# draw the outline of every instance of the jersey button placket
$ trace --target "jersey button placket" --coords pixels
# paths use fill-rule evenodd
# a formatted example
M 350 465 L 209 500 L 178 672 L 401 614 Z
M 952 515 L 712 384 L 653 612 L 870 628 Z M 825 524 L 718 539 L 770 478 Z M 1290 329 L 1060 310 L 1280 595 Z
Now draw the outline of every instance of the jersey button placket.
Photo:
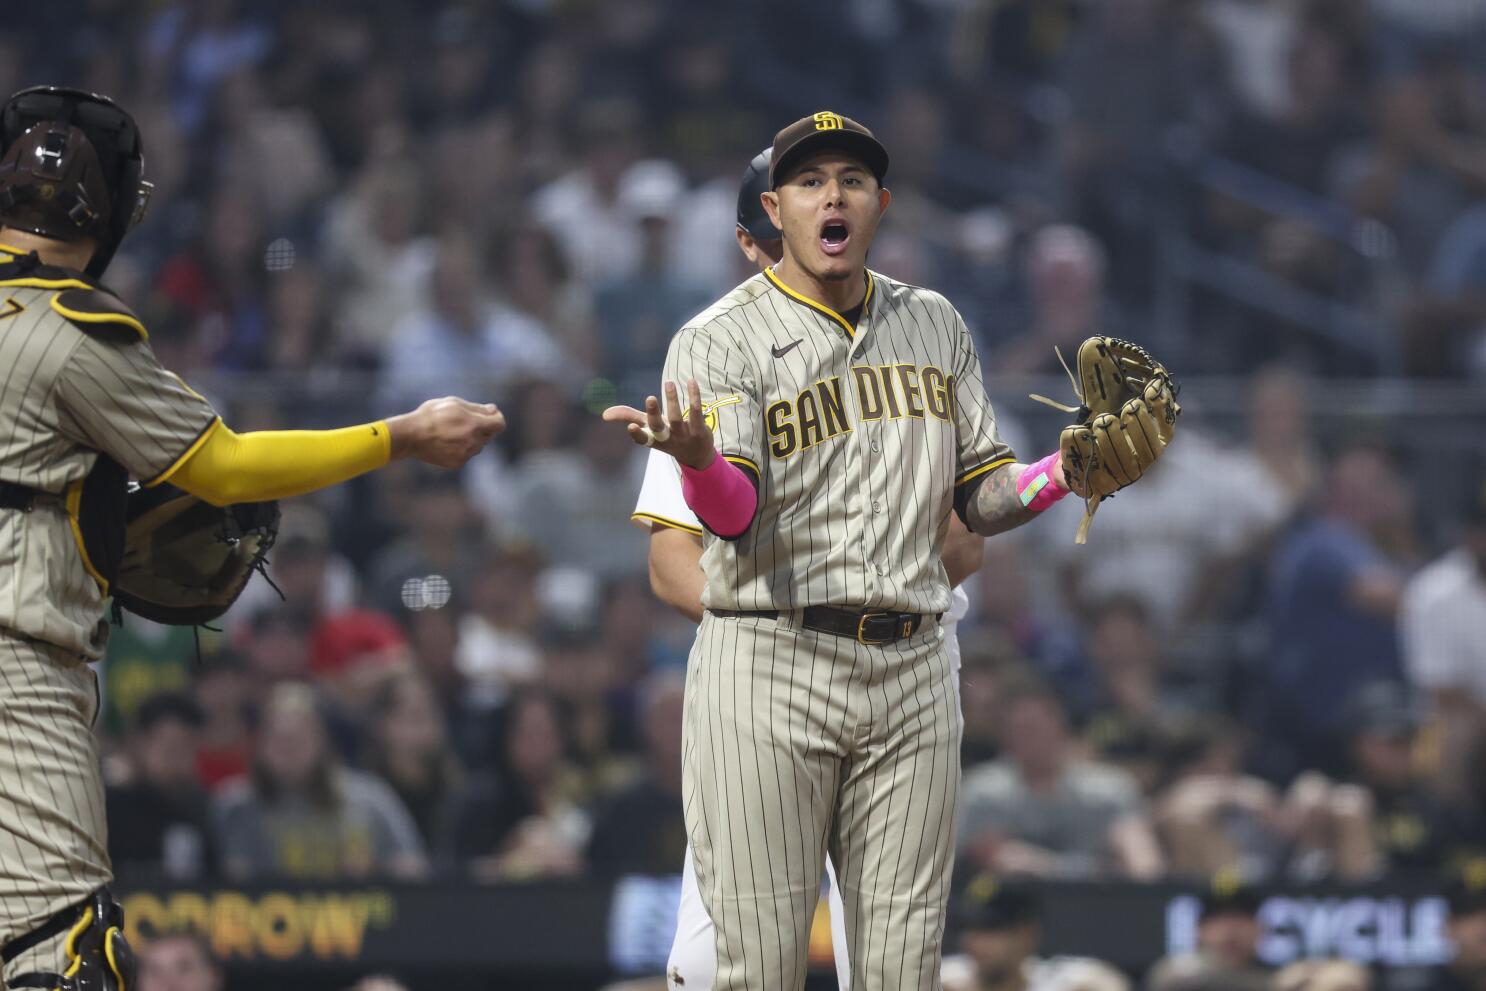
M 864 442 L 872 455 L 864 455 L 868 468 L 860 474 L 861 482 L 858 498 L 870 507 L 872 518 L 882 514 L 882 503 L 873 497 L 872 486 L 873 467 L 877 464 L 884 444 L 878 432 L 882 428 L 881 420 L 868 424 L 861 424 Z M 861 549 L 863 569 L 869 596 L 876 596 L 880 591 L 880 583 L 873 579 L 886 575 L 885 565 L 871 561 L 880 544 L 880 535 L 877 531 L 878 522 L 874 519 L 862 528 Z M 871 317 L 871 307 L 869 306 L 858 329 L 848 355 L 848 372 L 852 364 L 865 358 L 867 332 Z

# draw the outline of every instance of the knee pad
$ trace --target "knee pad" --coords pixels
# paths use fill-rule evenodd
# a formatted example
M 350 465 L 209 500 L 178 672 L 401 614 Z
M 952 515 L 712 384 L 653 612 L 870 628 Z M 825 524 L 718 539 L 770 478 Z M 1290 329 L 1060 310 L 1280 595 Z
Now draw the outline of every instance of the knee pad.
M 95 892 L 84 902 L 60 912 L 40 927 L 6 945 L 2 954 L 7 962 L 26 950 L 65 932 L 64 952 L 67 963 L 62 973 L 33 972 L 10 979 L 9 988 L 38 988 L 50 991 L 133 991 L 137 969 L 135 957 L 123 934 L 124 920 L 123 910 L 113 899 L 107 888 Z

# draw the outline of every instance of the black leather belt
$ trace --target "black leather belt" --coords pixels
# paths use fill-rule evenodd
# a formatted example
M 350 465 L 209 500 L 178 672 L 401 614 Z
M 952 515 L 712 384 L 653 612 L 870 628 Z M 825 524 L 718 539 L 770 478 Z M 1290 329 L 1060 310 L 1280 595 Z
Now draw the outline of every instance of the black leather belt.
M 39 490 L 26 486 L 6 481 L 0 481 L 0 508 L 8 508 L 29 512 L 34 507 Z
M 912 637 L 930 616 L 923 614 L 874 610 L 860 611 L 821 606 L 814 606 L 803 609 L 802 625 L 809 630 L 850 638 L 865 645 L 884 645 Z M 777 619 L 779 614 L 776 610 L 743 611 L 722 609 L 708 609 L 712 614 L 723 618 L 742 617 L 755 617 Z

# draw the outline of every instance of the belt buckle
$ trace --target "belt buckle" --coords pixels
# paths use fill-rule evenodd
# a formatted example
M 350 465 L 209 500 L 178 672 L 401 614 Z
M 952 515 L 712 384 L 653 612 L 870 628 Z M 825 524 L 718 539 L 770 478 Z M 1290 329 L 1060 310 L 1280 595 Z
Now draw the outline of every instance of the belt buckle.
M 893 636 L 881 639 L 868 639 L 865 632 L 865 623 L 872 619 L 891 617 L 892 613 L 884 611 L 864 612 L 859 618 L 856 639 L 858 643 L 865 645 L 879 645 L 888 643 L 893 641 Z

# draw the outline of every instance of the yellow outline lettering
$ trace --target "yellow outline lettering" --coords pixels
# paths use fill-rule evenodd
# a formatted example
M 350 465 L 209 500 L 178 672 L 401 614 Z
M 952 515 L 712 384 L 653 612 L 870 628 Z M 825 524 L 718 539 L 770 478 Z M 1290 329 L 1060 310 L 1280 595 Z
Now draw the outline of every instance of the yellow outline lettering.
M 770 443 L 770 452 L 775 458 L 784 459 L 795 453 L 798 448 L 796 429 L 791 419 L 793 414 L 792 405 L 788 400 L 780 400 L 767 407 L 765 418 L 766 428 L 771 437 L 776 439 Z
M 846 413 L 839 377 L 833 377 L 828 380 L 816 383 L 815 389 L 819 397 L 827 437 L 833 437 L 849 432 L 852 428 Z
M 882 419 L 884 410 L 879 381 L 872 365 L 857 365 L 852 367 L 859 417 L 862 422 Z
M 888 412 L 887 418 L 895 420 L 904 417 L 897 393 L 893 365 L 877 366 L 877 372 L 883 385 L 885 401 Z
M 796 401 L 796 408 L 800 431 L 800 450 L 807 450 L 821 443 L 825 438 L 822 428 L 822 420 L 818 401 L 814 392 L 808 389 L 799 394 Z
M 946 421 L 950 420 L 950 401 L 946 386 L 946 377 L 941 370 L 933 366 L 924 366 L 920 376 L 927 412 L 938 419 Z
M 910 364 L 899 364 L 894 367 L 903 390 L 906 414 L 908 417 L 923 419 L 925 410 L 919 400 L 921 396 L 920 387 L 911 380 L 919 375 L 917 366 Z

